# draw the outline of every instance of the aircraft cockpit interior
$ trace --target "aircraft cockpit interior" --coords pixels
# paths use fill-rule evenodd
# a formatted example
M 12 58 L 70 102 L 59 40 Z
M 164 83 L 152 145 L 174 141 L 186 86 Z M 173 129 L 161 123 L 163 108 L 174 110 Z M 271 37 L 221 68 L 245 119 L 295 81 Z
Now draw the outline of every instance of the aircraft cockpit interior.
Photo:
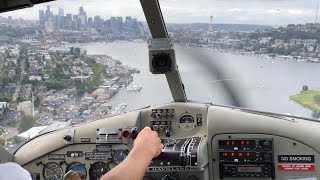
M 239 180 L 243 179 L 254 180 L 261 179 L 276 180 L 315 180 L 320 178 L 320 126 L 319 122 L 307 118 L 259 111 L 233 106 L 226 106 L 189 101 L 179 71 L 178 62 L 180 57 L 176 55 L 175 42 L 169 37 L 161 10 L 159 0 L 140 0 L 141 5 L 152 36 L 145 45 L 148 49 L 148 59 L 144 59 L 145 63 L 149 63 L 149 71 L 154 75 L 165 76 L 173 101 L 128 112 L 123 114 L 84 123 L 36 136 L 23 145 L 12 155 L 0 146 L 0 163 L 13 162 L 18 164 L 29 172 L 33 180 L 61 180 L 70 169 L 85 174 L 83 179 L 97 180 L 124 160 L 132 149 L 134 140 L 143 128 L 148 127 L 157 132 L 164 146 L 160 155 L 152 160 L 145 173 L 143 180 Z M 8 5 L 18 3 L 10 9 L 1 9 L 6 11 L 34 5 L 43 1 L 41 0 L 16 0 L 14 1 L 5 1 Z

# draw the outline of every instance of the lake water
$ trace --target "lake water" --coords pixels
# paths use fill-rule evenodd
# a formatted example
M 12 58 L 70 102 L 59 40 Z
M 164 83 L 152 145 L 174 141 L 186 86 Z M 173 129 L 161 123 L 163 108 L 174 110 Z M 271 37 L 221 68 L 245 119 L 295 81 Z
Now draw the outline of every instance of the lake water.
M 215 104 L 226 105 L 233 105 L 228 99 L 230 97 L 226 92 L 223 81 L 231 84 L 232 90 L 241 101 L 243 107 L 257 110 L 273 112 L 285 114 L 288 113 L 308 117 L 312 117 L 312 112 L 290 100 L 289 96 L 299 93 L 303 85 L 308 85 L 310 89 L 320 88 L 320 63 L 311 63 L 281 60 L 247 56 L 219 53 L 207 49 L 190 47 L 188 48 L 176 45 L 176 55 L 182 80 L 185 86 L 186 93 L 189 100 L 201 102 L 211 102 Z M 122 90 L 109 101 L 114 105 L 124 103 L 128 104 L 127 110 L 131 110 L 153 105 L 171 102 L 173 101 L 164 75 L 154 75 L 149 72 L 148 51 L 146 43 L 128 42 L 116 42 L 107 44 L 101 43 L 91 43 L 82 45 L 89 55 L 109 55 L 120 60 L 125 64 L 140 69 L 142 73 L 134 75 L 134 81 L 128 86 L 138 85 L 142 85 L 143 89 L 139 92 L 129 92 Z M 217 63 L 219 68 L 215 69 L 209 68 L 205 62 L 203 57 L 210 57 L 209 61 Z M 218 70 L 221 73 L 219 77 L 215 76 Z

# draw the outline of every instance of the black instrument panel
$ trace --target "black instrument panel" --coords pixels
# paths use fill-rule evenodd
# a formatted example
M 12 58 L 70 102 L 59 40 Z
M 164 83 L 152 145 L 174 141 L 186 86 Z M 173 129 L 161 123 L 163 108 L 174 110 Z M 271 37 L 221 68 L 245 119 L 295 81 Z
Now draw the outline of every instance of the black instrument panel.
M 80 174 L 82 180 L 91 180 L 100 179 L 102 176 L 124 160 L 129 153 L 131 149 L 131 145 L 121 144 L 92 144 L 84 143 L 82 144 L 75 144 L 67 146 L 61 149 L 57 150 L 34 161 L 28 164 L 25 168 L 28 169 L 34 180 L 62 180 L 66 174 L 71 174 L 75 172 Z
M 39 174 L 39 177 L 34 175 L 35 179 L 60 180 L 70 171 L 80 173 L 83 180 L 88 179 L 93 180 L 100 179 L 103 175 L 122 162 L 128 155 L 130 151 L 130 146 L 122 144 L 79 144 L 75 145 L 71 145 L 65 148 L 58 150 L 35 161 L 32 163 L 38 168 L 34 168 L 30 173 L 35 174 Z M 152 160 L 147 170 L 145 177 L 149 177 L 153 179 L 161 179 L 166 176 L 173 176 L 177 179 L 184 179 L 184 176 L 191 177 L 199 179 L 204 176 L 203 173 L 204 166 L 198 161 L 199 159 L 200 150 L 205 143 L 201 137 L 193 137 L 195 138 L 175 139 L 163 139 L 164 149 L 160 156 Z M 185 173 L 191 170 L 195 172 L 191 174 Z M 168 172 L 179 172 L 175 174 L 171 174 Z M 42 169 L 40 173 L 35 169 Z M 76 149 L 76 151 L 69 151 L 72 149 Z
M 218 140 L 219 148 L 219 157 L 220 177 L 221 179 L 228 178 L 270 178 L 275 179 L 275 170 L 273 152 L 273 139 L 228 139 L 224 140 Z

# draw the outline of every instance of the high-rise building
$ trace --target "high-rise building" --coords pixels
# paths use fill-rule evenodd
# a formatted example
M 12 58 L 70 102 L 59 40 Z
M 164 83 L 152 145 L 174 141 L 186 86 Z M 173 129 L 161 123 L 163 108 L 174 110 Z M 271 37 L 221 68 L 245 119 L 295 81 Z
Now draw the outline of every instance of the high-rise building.
M 133 20 L 132 19 L 131 16 L 126 16 L 126 22 L 129 21 Z
M 84 11 L 83 7 L 81 6 L 79 9 L 79 13 L 83 13 Z
M 65 29 L 65 16 L 59 16 L 58 24 L 59 28 L 64 29 Z
M 46 15 L 46 21 L 50 16 L 51 14 L 50 7 L 48 4 L 47 9 L 45 13 Z
M 110 22 L 110 28 L 114 30 L 118 29 L 117 28 L 117 21 L 116 17 L 111 17 Z
M 64 9 L 60 8 L 59 9 L 59 16 L 64 16 Z
M 64 9 L 60 8 L 59 9 L 58 23 L 58 27 L 64 29 L 65 27 L 65 22 Z
M 213 32 L 213 16 L 210 16 L 210 21 L 209 32 Z
M 131 29 L 132 25 L 132 20 L 131 16 L 127 16 L 125 20 L 124 27 L 127 29 Z
M 66 14 L 66 19 L 71 20 L 72 20 L 72 14 Z
M 77 20 L 78 19 L 78 15 L 73 15 L 73 20 Z
M 100 16 L 94 16 L 94 27 L 97 28 L 101 27 L 101 20 Z
M 40 25 L 44 25 L 46 20 L 45 15 L 43 10 L 39 10 L 39 19 Z
M 131 29 L 135 32 L 139 32 L 140 31 L 138 22 L 137 18 L 133 18 L 132 20 Z
M 91 17 L 89 18 L 88 19 L 88 27 L 93 27 L 93 18 Z
M 123 21 L 122 17 L 117 17 L 117 29 L 122 29 L 123 27 Z
M 58 28 L 59 26 L 59 15 L 55 15 L 53 19 L 53 22 L 54 26 Z
M 64 24 L 65 23 L 66 30 L 67 29 L 71 29 L 72 27 L 72 14 L 66 14 L 65 20 Z
M 81 25 L 82 26 L 86 26 L 87 24 L 87 16 L 86 12 L 85 12 L 83 7 L 80 7 L 79 10 L 78 19 L 80 19 Z

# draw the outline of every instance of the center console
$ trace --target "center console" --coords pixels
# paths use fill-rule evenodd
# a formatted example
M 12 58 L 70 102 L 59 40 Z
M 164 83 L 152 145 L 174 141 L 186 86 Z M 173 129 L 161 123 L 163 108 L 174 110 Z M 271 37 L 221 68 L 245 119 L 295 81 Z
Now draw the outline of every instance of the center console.
M 158 157 L 152 160 L 147 170 L 146 176 L 143 178 L 146 180 L 156 179 L 167 180 L 175 180 L 182 179 L 193 180 L 197 180 L 204 179 L 204 172 L 207 171 L 207 161 L 203 159 L 199 156 L 203 153 L 206 153 L 206 146 L 203 138 L 199 137 L 192 137 L 194 138 L 176 139 L 163 139 L 162 142 L 164 145 L 162 152 Z

